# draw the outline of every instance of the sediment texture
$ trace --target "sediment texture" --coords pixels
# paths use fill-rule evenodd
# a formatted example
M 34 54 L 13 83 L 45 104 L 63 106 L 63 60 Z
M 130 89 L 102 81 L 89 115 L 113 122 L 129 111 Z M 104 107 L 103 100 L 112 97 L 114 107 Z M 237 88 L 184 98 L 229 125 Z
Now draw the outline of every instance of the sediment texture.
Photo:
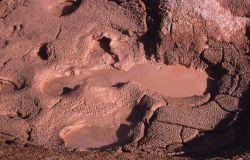
M 64 154 L 79 148 L 67 145 L 63 138 L 70 132 L 84 127 L 116 128 L 113 133 L 116 137 L 113 143 L 90 149 L 99 150 L 113 150 L 109 153 L 94 153 L 94 157 L 137 158 L 142 154 L 145 159 L 153 155 L 163 158 L 179 155 L 193 156 L 235 150 L 246 151 L 249 140 L 250 86 L 250 50 L 249 46 L 250 40 L 250 2 L 246 0 L 181 0 L 137 0 L 133 1 L 121 0 L 74 0 L 70 1 L 62 0 L 1 0 L 0 5 L 0 133 L 0 138 L 4 152 L 0 152 L 0 158 L 5 159 L 29 156 L 27 152 L 22 155 L 16 153 L 22 152 L 24 145 L 29 150 L 34 146 L 35 153 L 45 153 L 45 157 L 51 153 L 65 152 L 56 156 L 67 159 L 72 158 L 91 157 L 92 153 L 76 153 L 69 156 Z M 188 97 L 177 97 L 165 96 L 154 91 L 135 81 L 130 81 L 113 84 L 111 80 L 104 76 L 92 76 L 106 71 L 130 71 L 135 65 L 149 63 L 155 66 L 165 67 L 171 65 L 179 65 L 207 73 L 209 78 L 207 82 L 207 89 L 203 95 L 196 95 Z M 40 149 L 44 147 L 49 149 Z

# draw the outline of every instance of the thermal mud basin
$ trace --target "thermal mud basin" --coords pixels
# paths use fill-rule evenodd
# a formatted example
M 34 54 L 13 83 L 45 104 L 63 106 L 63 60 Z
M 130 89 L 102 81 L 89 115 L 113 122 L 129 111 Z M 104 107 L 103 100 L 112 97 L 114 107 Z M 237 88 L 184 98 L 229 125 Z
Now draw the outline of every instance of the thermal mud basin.
M 203 95 L 207 88 L 208 75 L 205 72 L 181 66 L 173 66 L 153 65 L 146 63 L 148 64 L 139 64 L 134 66 L 128 71 L 123 71 L 114 69 L 110 70 L 89 71 L 75 76 L 69 76 L 57 78 L 48 82 L 46 92 L 60 95 L 63 91 L 64 88 L 69 88 L 80 85 L 104 87 L 115 87 L 122 83 L 126 83 L 129 81 L 134 81 L 139 83 L 147 89 L 162 95 L 172 97 L 185 97 L 197 95 Z M 69 148 L 76 148 L 83 151 L 86 150 L 100 150 L 123 145 L 131 142 L 130 132 L 136 122 L 129 122 L 130 124 L 126 121 L 132 110 L 123 110 L 122 112 L 119 108 L 119 119 L 112 119 L 112 115 L 100 115 L 100 117 L 107 116 L 105 119 L 96 119 L 94 124 L 75 125 L 73 124 L 62 129 L 60 133 L 60 138 L 64 141 L 64 145 Z M 103 121 L 107 121 L 110 117 L 112 120 L 105 125 Z M 93 113 L 95 112 L 93 108 Z M 116 107 L 120 108 L 120 106 Z
M 199 71 L 192 68 L 188 68 L 180 65 L 176 66 L 166 66 L 154 65 L 147 63 L 143 64 L 139 64 L 134 66 L 128 71 L 123 71 L 114 69 L 110 70 L 89 71 L 87 74 L 82 74 L 75 76 L 69 76 L 57 78 L 49 81 L 44 85 L 43 90 L 46 93 L 50 95 L 61 95 L 66 88 L 71 88 L 72 90 L 75 86 L 84 85 L 93 85 L 101 87 L 110 87 L 120 83 L 126 83 L 130 81 L 136 82 L 140 84 L 146 88 L 161 95 L 171 97 L 188 97 L 198 95 L 203 95 L 207 88 L 207 83 L 209 79 L 207 73 L 203 71 Z M 89 83 L 83 83 L 87 81 Z

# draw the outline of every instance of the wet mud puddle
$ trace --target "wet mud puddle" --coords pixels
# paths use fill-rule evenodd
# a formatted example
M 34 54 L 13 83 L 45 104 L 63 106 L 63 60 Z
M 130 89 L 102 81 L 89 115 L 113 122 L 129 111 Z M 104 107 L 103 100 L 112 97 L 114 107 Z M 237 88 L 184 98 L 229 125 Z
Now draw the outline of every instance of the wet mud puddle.
M 130 140 L 129 133 L 130 129 L 128 125 L 126 128 L 120 126 L 122 125 L 115 125 L 108 127 L 89 126 L 85 126 L 79 127 L 73 125 L 69 127 L 73 128 L 66 132 L 68 133 L 62 133 L 61 131 L 61 137 L 64 141 L 65 145 L 68 147 L 78 148 L 82 151 L 89 150 L 106 149 L 125 144 Z M 122 132 L 122 134 L 116 133 L 118 132 Z
M 67 146 L 72 146 L 80 148 L 93 149 L 98 148 L 102 148 L 106 145 L 111 144 L 116 142 L 117 140 L 115 133 L 116 133 L 117 127 L 113 127 L 109 128 L 90 126 L 85 126 L 87 127 L 82 127 L 73 131 L 69 131 L 71 132 L 65 135 L 67 136 L 62 136 Z
M 124 83 L 131 81 L 137 82 L 146 88 L 154 92 L 156 92 L 164 96 L 175 97 L 187 97 L 197 95 L 203 95 L 206 90 L 207 86 L 208 76 L 206 72 L 198 71 L 194 69 L 181 66 L 157 66 L 146 63 L 136 65 L 128 71 L 122 71 L 113 69 L 111 70 L 106 70 L 92 71 L 88 73 L 75 76 L 69 76 L 57 78 L 50 81 L 45 84 L 43 88 L 43 91 L 48 94 L 53 96 L 57 96 L 62 94 L 62 92 L 68 88 L 71 89 L 78 85 L 83 85 L 86 81 L 88 85 L 103 87 L 109 87 Z
M 133 81 L 138 83 L 145 87 L 145 88 L 162 95 L 172 97 L 187 97 L 197 95 L 203 95 L 207 88 L 208 76 L 206 72 L 198 71 L 194 69 L 188 68 L 181 66 L 155 66 L 147 63 L 145 64 L 139 64 L 132 67 L 129 71 L 111 70 L 106 70 L 92 71 L 87 74 L 82 74 L 75 76 L 71 76 L 63 77 L 52 80 L 48 82 L 44 86 L 44 92 L 48 93 L 48 94 L 57 96 L 62 94 L 66 88 L 73 88 L 78 85 L 86 85 L 102 87 L 109 87 L 128 82 Z M 124 134 L 123 138 L 117 137 L 117 132 L 121 124 L 126 123 L 126 118 L 128 117 L 129 113 L 124 112 L 124 118 L 120 119 L 120 125 L 115 125 L 110 122 L 109 126 L 88 126 L 74 127 L 74 125 L 70 126 L 71 129 L 64 133 L 59 136 L 64 140 L 64 142 L 67 147 L 74 147 L 82 149 L 80 150 L 91 149 L 97 149 L 104 148 L 113 144 L 119 144 L 121 139 L 123 142 L 129 139 L 127 134 Z M 128 132 L 127 129 L 124 133 Z

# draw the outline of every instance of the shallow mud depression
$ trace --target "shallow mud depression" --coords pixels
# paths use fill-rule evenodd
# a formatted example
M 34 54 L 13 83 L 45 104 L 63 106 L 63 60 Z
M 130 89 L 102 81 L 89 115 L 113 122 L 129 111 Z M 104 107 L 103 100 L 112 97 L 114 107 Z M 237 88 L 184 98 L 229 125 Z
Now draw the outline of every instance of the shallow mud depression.
M 180 98 L 183 97 L 199 96 L 203 95 L 207 88 L 207 82 L 209 79 L 205 71 L 200 71 L 182 66 L 178 66 L 155 65 L 148 63 L 134 65 L 129 71 L 123 71 L 115 69 L 94 71 L 84 71 L 78 75 L 62 77 L 51 80 L 45 83 L 43 89 L 46 94 L 54 96 L 62 95 L 74 90 L 82 85 L 86 85 L 102 87 L 113 87 L 126 84 L 130 81 L 138 82 L 143 87 L 159 94 L 163 96 Z M 122 145 L 129 140 L 126 130 L 124 133 L 120 133 L 123 138 L 117 137 L 117 131 L 120 126 L 110 126 L 107 128 L 103 127 L 100 121 L 99 127 L 93 126 L 72 127 L 65 133 L 61 134 L 61 137 L 64 141 L 66 146 L 71 147 L 75 147 L 83 149 L 92 149 L 105 148 L 105 146 L 111 145 L 123 141 Z M 128 118 L 125 111 L 123 117 Z M 90 83 L 85 83 L 86 80 Z

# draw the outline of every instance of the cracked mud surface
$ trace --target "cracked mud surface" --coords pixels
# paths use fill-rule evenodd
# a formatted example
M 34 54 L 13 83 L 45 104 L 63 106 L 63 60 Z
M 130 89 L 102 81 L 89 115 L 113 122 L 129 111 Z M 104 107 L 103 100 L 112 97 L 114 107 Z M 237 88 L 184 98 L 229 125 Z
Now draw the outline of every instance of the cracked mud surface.
M 89 158 L 121 158 L 128 159 L 139 158 L 150 159 L 150 157 L 169 158 L 176 156 L 183 156 L 176 159 L 194 158 L 196 156 L 217 156 L 226 157 L 221 153 L 225 153 L 232 158 L 238 154 L 242 154 L 250 151 L 250 125 L 249 110 L 250 102 L 250 59 L 249 55 L 250 21 L 249 17 L 250 9 L 250 2 L 246 0 L 239 1 L 233 0 L 182 0 L 157 0 L 153 2 L 148 0 L 125 1 L 121 0 L 43 0 L 0 0 L 0 140 L 1 144 L 0 159 L 33 159 L 29 153 L 34 151 L 34 156 L 39 154 L 41 159 L 46 157 L 70 159 Z

